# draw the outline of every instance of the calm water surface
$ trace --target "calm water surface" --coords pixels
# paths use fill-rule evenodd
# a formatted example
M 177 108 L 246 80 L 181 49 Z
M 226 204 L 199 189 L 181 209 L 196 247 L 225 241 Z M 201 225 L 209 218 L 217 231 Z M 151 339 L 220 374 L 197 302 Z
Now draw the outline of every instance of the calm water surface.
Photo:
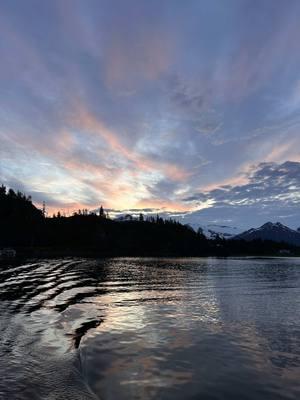
M 91 260 L 76 259 L 46 260 L 15 266 L 0 266 L 0 399 L 103 399 L 112 400 L 144 399 L 300 399 L 300 259 L 130 259 Z

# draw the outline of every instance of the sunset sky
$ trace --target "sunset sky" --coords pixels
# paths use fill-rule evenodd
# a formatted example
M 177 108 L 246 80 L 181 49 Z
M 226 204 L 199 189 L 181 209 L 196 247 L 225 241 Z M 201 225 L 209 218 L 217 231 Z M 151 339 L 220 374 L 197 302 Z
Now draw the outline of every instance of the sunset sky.
M 91 0 L 26 1 L 1 0 L 0 7 L 0 182 L 31 195 L 38 206 L 44 200 L 49 211 L 83 208 L 93 209 L 102 204 L 109 209 L 152 209 L 164 211 L 194 211 L 193 216 L 206 223 L 222 223 L 247 227 L 270 220 L 283 222 L 293 227 L 300 225 L 300 0 L 197 0 L 193 1 Z

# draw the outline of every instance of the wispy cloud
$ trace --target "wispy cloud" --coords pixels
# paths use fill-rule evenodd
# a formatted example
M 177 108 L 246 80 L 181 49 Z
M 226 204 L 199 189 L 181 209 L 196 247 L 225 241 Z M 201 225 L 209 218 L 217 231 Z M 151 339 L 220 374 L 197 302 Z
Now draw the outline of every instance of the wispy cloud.
M 298 149 L 300 144 L 299 72 L 300 62 L 298 37 L 300 33 L 298 21 L 300 6 L 298 1 L 264 1 L 254 2 L 229 0 L 225 2 L 202 1 L 180 2 L 102 0 L 98 2 L 70 1 L 28 2 L 2 1 L 0 7 L 1 60 L 0 71 L 1 92 L 0 97 L 0 180 L 23 187 L 40 203 L 43 197 L 52 208 L 95 207 L 101 203 L 110 208 L 155 208 L 192 211 L 196 207 L 218 210 L 222 195 L 227 205 L 243 201 L 251 167 L 263 163 L 300 161 Z M 281 196 L 269 185 L 263 195 L 286 209 L 285 187 L 277 183 Z M 211 194 L 200 202 L 187 202 L 182 200 L 198 195 L 199 190 Z M 239 198 L 234 188 L 242 187 Z M 287 193 L 297 192 L 292 186 Z

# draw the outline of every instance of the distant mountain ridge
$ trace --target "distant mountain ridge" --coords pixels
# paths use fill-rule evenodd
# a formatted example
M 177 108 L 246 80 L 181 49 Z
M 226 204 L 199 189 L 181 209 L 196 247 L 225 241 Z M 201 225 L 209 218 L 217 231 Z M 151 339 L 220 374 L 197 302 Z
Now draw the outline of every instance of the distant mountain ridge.
M 253 228 L 237 235 L 232 238 L 235 240 L 241 240 L 250 241 L 258 239 L 265 240 L 270 240 L 276 242 L 284 242 L 293 245 L 300 246 L 300 234 L 299 230 L 294 230 L 284 225 L 279 222 L 274 223 L 268 222 L 258 228 Z
M 169 219 L 170 218 L 192 228 L 195 232 L 199 232 L 203 234 L 207 239 L 213 240 L 218 238 L 225 239 L 230 239 L 235 236 L 239 234 L 243 231 L 241 228 L 233 226 L 217 224 L 202 224 L 198 222 L 191 220 L 187 220 L 183 218 L 176 216 L 171 215 L 167 213 L 161 212 L 163 213 L 147 213 L 143 214 L 143 218 L 146 219 L 150 217 L 156 218 L 157 215 L 165 219 Z M 140 213 L 134 212 L 136 213 L 125 212 L 127 213 L 119 213 L 113 217 L 114 220 L 120 222 L 139 220 Z M 99 210 L 94 210 L 95 213 Z
M 185 219 L 173 217 L 173 219 L 191 228 L 196 232 L 203 234 L 209 240 L 223 239 L 230 240 L 244 240 L 249 242 L 257 239 L 274 241 L 278 243 L 283 242 L 291 245 L 300 246 L 300 228 L 295 230 L 288 227 L 279 222 L 274 223 L 268 222 L 258 228 L 254 228 L 244 231 L 239 227 L 220 224 L 209 224 L 205 225 L 195 221 L 188 221 L 185 224 Z M 128 213 L 121 213 L 113 219 L 118 222 L 135 221 L 139 221 L 139 214 L 135 213 L 134 214 Z M 144 218 L 154 217 L 155 218 L 157 214 L 149 213 L 144 215 Z
M 174 219 L 191 228 L 196 232 L 201 232 L 208 240 L 215 240 L 219 238 L 229 240 L 243 240 L 250 241 L 258 239 L 265 240 L 269 240 L 277 242 L 285 242 L 289 244 L 300 246 L 300 228 L 295 230 L 288 227 L 279 222 L 274 223 L 268 222 L 257 228 L 252 228 L 248 230 L 244 231 L 239 227 L 217 224 L 207 224 L 207 225 L 191 222 L 185 224 L 183 219 L 179 218 Z M 118 215 L 115 219 L 115 221 L 123 222 L 128 221 L 138 220 L 138 215 L 126 213 Z M 156 216 L 158 214 L 146 214 L 144 218 Z
M 241 233 L 242 231 L 240 228 L 223 225 L 212 224 L 204 225 L 196 225 L 196 223 L 194 227 L 192 223 L 191 225 L 196 231 L 198 227 L 198 230 L 205 235 L 207 239 L 215 239 L 219 238 L 224 239 L 230 239 L 237 235 Z

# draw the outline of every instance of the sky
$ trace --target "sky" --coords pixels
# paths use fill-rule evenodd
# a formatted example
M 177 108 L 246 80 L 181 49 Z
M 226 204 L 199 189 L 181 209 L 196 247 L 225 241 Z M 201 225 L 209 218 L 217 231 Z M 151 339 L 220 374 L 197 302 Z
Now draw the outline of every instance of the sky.
M 283 222 L 295 228 L 300 225 L 300 1 L 296 0 L 179 0 L 63 0 L 39 1 L 1 0 L 0 9 L 0 183 L 31 195 L 38 207 L 45 201 L 49 213 L 59 210 L 69 213 L 78 208 L 96 209 L 101 204 L 111 210 L 149 210 L 184 216 L 186 220 L 249 227 L 270 220 Z

